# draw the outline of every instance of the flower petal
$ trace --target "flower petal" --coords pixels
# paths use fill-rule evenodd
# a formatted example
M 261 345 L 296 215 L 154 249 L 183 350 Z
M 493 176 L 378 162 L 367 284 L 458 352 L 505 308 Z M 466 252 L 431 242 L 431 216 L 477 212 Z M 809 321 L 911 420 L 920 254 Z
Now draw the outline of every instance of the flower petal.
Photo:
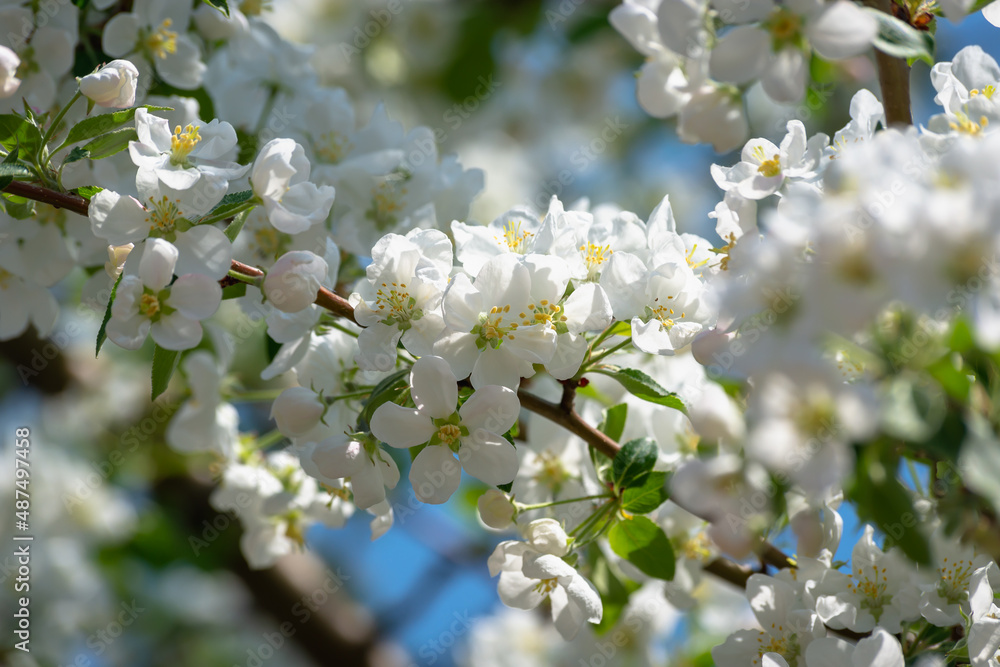
M 462 440 L 458 455 L 466 472 L 487 484 L 494 485 L 506 484 L 514 480 L 518 469 L 518 458 L 514 446 L 502 437 L 482 429 L 478 429 Z
M 458 401 L 458 392 L 457 381 L 447 361 L 438 356 L 426 356 L 415 362 L 410 373 L 411 395 L 418 411 L 422 414 L 434 418 L 446 418 L 454 414 Z
M 394 447 L 407 448 L 428 442 L 433 435 L 435 430 L 430 417 L 414 409 L 406 408 L 393 403 L 385 403 L 376 409 L 371 419 L 371 433 L 381 441 Z
M 447 501 L 457 489 L 461 480 L 461 467 L 449 448 L 441 445 L 432 445 L 423 449 L 412 462 L 409 477 L 414 493 L 421 502 L 432 504 L 441 504 Z

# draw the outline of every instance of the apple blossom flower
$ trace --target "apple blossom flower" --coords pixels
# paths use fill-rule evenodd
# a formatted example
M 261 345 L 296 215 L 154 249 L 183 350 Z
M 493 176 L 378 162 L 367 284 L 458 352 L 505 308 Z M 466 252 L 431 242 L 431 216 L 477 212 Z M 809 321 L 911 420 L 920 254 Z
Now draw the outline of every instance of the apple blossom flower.
M 443 314 L 447 329 L 434 345 L 434 353 L 448 360 L 456 376 L 462 378 L 470 376 L 473 387 L 496 384 L 512 388 L 519 386 L 521 377 L 531 377 L 534 373 L 533 363 L 545 364 L 551 361 L 556 351 L 558 334 L 547 318 L 562 309 L 558 305 L 565 288 L 565 281 L 552 281 L 543 273 L 533 273 L 529 265 L 513 254 L 503 254 L 486 261 L 473 283 L 466 274 L 459 274 L 452 279 L 444 295 Z M 540 281 L 539 287 L 533 286 L 533 280 Z
M 253 165 L 250 181 L 255 194 L 262 199 L 269 220 L 277 230 L 291 234 L 299 233 L 325 221 L 333 204 L 335 193 L 334 187 L 325 185 L 317 186 L 309 181 L 310 164 L 301 145 L 290 139 L 274 139 L 266 144 L 260 151 Z
M 517 473 L 517 456 L 514 446 L 502 436 L 517 422 L 520 406 L 515 392 L 506 387 L 491 385 L 481 387 L 456 411 L 458 400 L 458 383 L 447 362 L 439 356 L 425 356 L 414 363 L 410 375 L 411 395 L 417 408 L 406 408 L 391 402 L 378 406 L 371 418 L 371 433 L 380 440 L 394 447 L 405 448 L 426 444 L 413 461 L 409 477 L 417 498 L 425 503 L 439 504 L 447 501 L 458 487 L 462 470 L 488 484 L 497 485 L 511 482 Z
M 569 640 L 576 636 L 584 622 L 599 623 L 603 615 L 603 607 L 600 596 L 592 583 L 581 575 L 562 558 L 569 553 L 568 538 L 558 522 L 551 519 L 538 519 L 525 528 L 527 542 L 507 541 L 498 544 L 488 561 L 491 576 L 499 575 L 498 590 L 501 600 L 508 606 L 521 609 L 534 609 L 546 599 L 550 599 L 553 620 L 557 629 L 564 639 Z
M 787 125 L 787 132 L 779 148 L 766 139 L 753 139 L 742 149 L 742 161 L 730 168 L 712 165 L 711 173 L 718 186 L 727 192 L 734 189 L 745 199 L 758 200 L 777 192 L 786 181 L 805 180 L 815 177 L 821 155 L 829 140 L 825 134 L 817 134 L 807 140 L 805 126 L 799 120 L 790 120 Z
M 229 180 L 242 177 L 249 170 L 250 165 L 243 166 L 227 160 L 236 153 L 237 135 L 230 124 L 216 119 L 206 124 L 192 123 L 183 128 L 178 125 L 172 133 L 166 120 L 151 114 L 144 108 L 138 108 L 134 114 L 138 141 L 129 142 L 129 153 L 133 163 L 140 168 L 135 180 L 141 199 L 158 196 L 163 188 L 171 200 L 180 199 L 182 209 L 191 214 L 203 215 L 218 203 L 227 192 Z
M 139 73 L 135 66 L 130 61 L 118 59 L 110 62 L 99 70 L 80 79 L 79 86 L 82 94 L 100 106 L 111 108 L 130 108 L 135 102 L 137 81 Z
M 171 0 L 138 0 L 131 12 L 122 12 L 114 15 L 106 24 L 102 36 L 102 50 L 113 57 L 123 57 L 144 68 L 143 76 L 150 76 L 147 80 L 152 81 L 152 70 L 170 85 L 183 90 L 197 89 L 202 83 L 206 67 L 202 61 L 199 47 L 186 32 L 191 19 L 192 7 L 182 2 L 178 3 Z
M 150 239 L 145 245 L 138 266 L 138 275 L 126 275 L 121 278 L 106 330 L 108 339 L 127 349 L 138 349 L 150 333 L 156 343 L 165 349 L 180 350 L 188 349 L 198 344 L 202 336 L 201 320 L 208 318 L 216 311 L 221 301 L 221 289 L 216 281 L 202 274 L 184 274 L 172 282 L 178 255 L 177 249 L 163 239 Z
M 302 458 L 305 471 L 325 484 L 331 484 L 340 479 L 350 480 L 355 505 L 360 509 L 371 509 L 386 501 L 386 489 L 394 489 L 400 479 L 400 473 L 393 458 L 383 451 L 373 439 L 368 440 L 352 438 L 342 432 L 307 446 Z
M 220 454 L 228 461 L 235 456 L 239 443 L 239 416 L 234 406 L 223 401 L 220 396 L 220 385 L 225 376 L 225 369 L 217 359 L 204 350 L 198 350 L 183 359 L 182 368 L 190 386 L 193 397 L 183 403 L 171 419 L 166 429 L 165 440 L 176 451 L 186 453 L 211 451 Z
M 412 230 L 405 236 L 386 234 L 371 251 L 372 261 L 366 269 L 366 279 L 359 282 L 349 301 L 354 307 L 355 319 L 365 328 L 358 337 L 359 349 L 355 357 L 360 369 L 385 371 L 395 367 L 397 343 L 401 340 L 408 351 L 417 356 L 431 353 L 435 341 L 445 326 L 440 311 L 441 302 L 452 268 L 452 246 L 446 235 L 438 230 Z

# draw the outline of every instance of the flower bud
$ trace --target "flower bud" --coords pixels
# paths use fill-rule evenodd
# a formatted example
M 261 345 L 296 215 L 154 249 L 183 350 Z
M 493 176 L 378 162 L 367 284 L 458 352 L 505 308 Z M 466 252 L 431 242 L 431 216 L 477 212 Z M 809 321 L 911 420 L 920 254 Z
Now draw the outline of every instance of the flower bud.
M 139 74 L 137 68 L 130 61 L 120 59 L 112 61 L 98 71 L 82 78 L 79 84 L 81 93 L 93 101 L 99 106 L 113 108 L 129 108 L 135 103 L 136 87 Z
M 21 82 L 16 76 L 16 74 L 21 62 L 16 53 L 6 46 L 0 46 L 0 98 L 4 98 L 11 97 L 17 90 Z
M 511 526 L 515 510 L 514 506 L 506 494 L 497 489 L 490 489 L 480 496 L 477 502 L 481 519 L 486 526 L 496 529 L 501 530 Z
M 321 287 L 321 281 L 327 276 L 328 266 L 324 259 L 308 251 L 291 251 L 279 258 L 265 278 L 263 284 L 263 291 L 269 302 L 277 309 L 287 313 L 297 313 L 307 308 L 314 302 Z
M 109 245 L 107 249 L 109 258 L 105 265 L 105 271 L 111 278 L 116 279 L 120 276 L 125 262 L 129 254 L 134 247 L 134 243 L 129 243 L 122 245 Z
M 316 393 L 306 387 L 291 387 L 282 392 L 272 404 L 271 416 L 275 421 L 280 432 L 289 437 L 296 437 L 304 434 L 316 427 L 325 410 L 325 405 L 321 402 Z
M 533 548 L 543 553 L 550 554 L 562 557 L 568 553 L 568 538 L 560 523 L 554 519 L 547 518 L 533 521 L 528 525 L 526 532 L 526 538 Z

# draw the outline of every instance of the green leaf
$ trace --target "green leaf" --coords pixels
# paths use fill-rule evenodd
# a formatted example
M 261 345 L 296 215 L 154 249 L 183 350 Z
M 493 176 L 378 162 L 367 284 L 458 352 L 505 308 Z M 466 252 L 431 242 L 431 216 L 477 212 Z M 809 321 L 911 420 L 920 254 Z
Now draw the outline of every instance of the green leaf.
M 29 168 L 22 164 L 16 163 L 9 163 L 5 162 L 0 164 L 0 177 L 9 177 L 13 178 L 18 177 L 33 177 L 33 172 Z
M 16 146 L 4 158 L 0 166 L 0 190 L 4 189 L 12 183 L 14 179 L 18 174 L 14 173 L 5 173 L 1 170 L 6 169 L 14 170 L 23 166 L 18 162 L 19 150 Z M 29 169 L 29 175 L 31 174 Z
M 879 30 L 873 45 L 879 50 L 891 56 L 899 58 L 915 58 L 923 60 L 933 67 L 934 61 L 933 56 L 935 45 L 933 36 L 927 32 L 918 30 L 901 20 L 873 8 L 863 8 L 877 20 Z
M 227 0 L 203 0 L 206 4 L 218 10 L 222 13 L 227 17 L 230 16 L 228 4 Z
M 616 442 L 621 439 L 625 426 L 628 410 L 628 406 L 624 403 L 620 403 L 605 410 L 603 414 L 603 419 L 597 428 L 603 433 Z
M 252 190 L 246 190 L 225 195 L 217 205 L 203 217 L 218 217 L 232 211 L 237 209 L 253 198 L 254 194 Z
M 631 336 L 631 325 L 630 321 L 619 321 L 615 322 L 609 334 L 609 337 L 617 335 L 626 337 Z
M 222 300 L 228 300 L 238 298 L 245 296 L 247 284 L 242 282 L 238 282 L 235 284 L 229 285 L 222 289 Z
M 169 107 L 145 105 L 144 106 L 126 109 L 110 113 L 93 116 L 86 118 L 75 125 L 70 129 L 63 144 L 68 145 L 97 137 L 115 130 L 132 121 L 138 108 L 145 108 L 150 111 L 168 111 L 173 109 Z
M 90 156 L 89 150 L 79 146 L 73 148 L 64 160 L 62 164 L 67 164 L 91 157 Z
M 112 313 L 112 308 L 116 295 L 117 289 L 125 272 L 121 272 L 116 280 L 113 286 L 102 322 L 97 335 L 95 357 L 98 356 L 101 349 L 106 339 L 106 328 Z
M 675 570 L 675 558 L 670 542 L 661 528 L 647 517 L 637 516 L 630 519 L 618 520 L 610 529 L 608 533 L 609 544 L 614 552 L 637 567 L 640 571 L 649 576 L 669 581 L 673 579 Z
M 18 147 L 22 155 L 32 158 L 36 155 L 41 145 L 42 136 L 37 127 L 23 117 L 17 114 L 5 114 L 0 116 L 0 144 L 8 153 Z
M 633 582 L 623 582 L 612 570 L 605 556 L 598 550 L 592 550 L 596 555 L 593 559 L 590 577 L 593 584 L 600 594 L 602 599 L 603 613 L 601 622 L 592 628 L 599 637 L 615 626 L 629 600 L 630 593 L 637 589 L 638 585 Z
M 931 555 L 928 539 L 920 527 L 920 516 L 915 508 L 910 494 L 895 475 L 899 460 L 891 456 L 890 446 L 872 442 L 864 447 L 858 459 L 853 486 L 850 491 L 850 498 L 856 502 L 859 517 L 873 523 L 875 527 L 886 535 L 887 541 L 898 546 L 911 561 L 923 565 L 930 565 Z
M 159 396 L 165 391 L 169 383 L 171 376 L 176 368 L 179 356 L 179 352 L 165 349 L 155 344 L 152 366 L 152 372 L 151 377 L 152 387 L 151 400 L 155 400 Z
M 245 210 L 235 216 L 232 222 L 228 225 L 224 231 L 224 233 L 230 242 L 234 242 L 242 229 L 250 212 L 249 210 Z
M 18 196 L 5 193 L 3 194 L 4 206 L 4 210 L 9 216 L 18 220 L 24 220 L 33 216 L 35 212 L 37 202 L 33 200 Z
M 675 393 L 668 391 L 658 384 L 655 380 L 645 373 L 636 369 L 622 368 L 615 366 L 607 366 L 594 369 L 593 372 L 605 375 L 618 381 L 627 391 L 641 399 L 657 404 L 673 408 L 683 412 L 687 412 L 683 402 Z
M 371 416 L 379 406 L 396 398 L 409 386 L 408 382 L 409 368 L 399 370 L 382 380 L 373 390 L 359 416 L 359 422 L 370 423 Z
M 624 444 L 621 450 L 614 458 L 612 468 L 613 481 L 616 489 L 625 489 L 632 486 L 640 486 L 644 484 L 648 475 L 652 470 L 657 460 L 658 448 L 654 440 L 647 437 L 632 440 Z
M 622 498 L 622 509 L 632 514 L 645 514 L 654 510 L 669 498 L 665 486 L 667 475 L 663 472 L 651 472 L 646 476 L 645 480 L 641 485 L 628 488 L 624 491 Z
M 89 152 L 90 159 L 96 160 L 105 158 L 114 155 L 128 147 L 129 141 L 137 141 L 137 134 L 135 128 L 124 128 L 101 135 L 85 145 L 83 148 Z
M 952 355 L 948 354 L 942 357 L 928 367 L 928 371 L 933 378 L 939 382 L 947 394 L 953 398 L 963 403 L 967 402 L 972 382 L 966 372 L 956 368 L 952 360 Z
M 72 191 L 88 201 L 96 194 L 104 189 L 104 188 L 97 186 L 82 186 L 72 190 Z

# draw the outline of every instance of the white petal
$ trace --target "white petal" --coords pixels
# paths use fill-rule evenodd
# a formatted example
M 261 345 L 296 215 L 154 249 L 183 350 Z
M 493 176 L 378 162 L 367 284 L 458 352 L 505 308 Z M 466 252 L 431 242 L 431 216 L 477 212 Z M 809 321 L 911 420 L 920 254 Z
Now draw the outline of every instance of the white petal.
M 231 266 L 233 251 L 232 244 L 221 230 L 207 225 L 200 225 L 177 234 L 174 244 L 180 252 L 175 270 L 178 275 L 193 273 L 203 274 L 215 280 L 219 280 L 226 276 Z
M 563 313 L 567 318 L 567 326 L 570 332 L 577 333 L 602 330 L 610 324 L 613 316 L 611 304 L 607 294 L 600 285 L 593 283 L 586 283 L 576 288 L 563 305 Z
M 167 241 L 159 238 L 153 238 L 146 241 L 139 264 L 138 273 L 144 285 L 154 290 L 160 290 L 167 286 L 173 277 L 175 267 L 179 254 L 177 248 Z
M 518 458 L 515 448 L 505 439 L 484 429 L 477 429 L 467 437 L 462 439 L 458 454 L 464 470 L 486 484 L 495 485 L 506 484 L 513 481 L 518 469 Z
M 826 6 L 816 18 L 808 24 L 806 30 L 810 43 L 820 55 L 827 59 L 838 60 L 858 55 L 869 49 L 878 32 L 878 25 L 876 19 L 849 0 L 839 0 Z
M 454 413 L 458 403 L 458 394 L 457 381 L 447 361 L 437 356 L 428 356 L 420 359 L 413 365 L 410 376 L 411 384 L 411 395 L 418 410 L 421 414 L 434 418 L 446 418 Z
M 178 278 L 170 288 L 170 295 L 166 301 L 167 305 L 175 308 L 189 318 L 197 320 L 206 319 L 215 313 L 221 303 L 222 291 L 218 283 L 207 276 L 199 274 L 185 274 Z
M 802 51 L 795 47 L 787 47 L 776 53 L 772 54 L 771 59 L 761 79 L 764 90 L 771 99 L 777 102 L 792 103 L 800 101 L 805 93 L 808 64 Z
M 418 499 L 422 502 L 430 504 L 441 504 L 447 501 L 457 489 L 461 480 L 461 467 L 449 448 L 441 445 L 434 445 L 423 448 L 412 463 L 409 475 L 409 480 Z
M 710 58 L 710 71 L 712 78 L 719 81 L 740 84 L 749 82 L 757 78 L 766 66 L 771 49 L 771 41 L 768 33 L 755 26 L 746 25 L 737 27 L 722 37 L 712 50 Z
M 861 640 L 856 646 L 853 657 L 854 667 L 904 667 L 904 659 L 899 641 L 882 628 L 876 628 L 871 636 Z
M 817 639 L 810 643 L 805 652 L 806 664 L 810 667 L 854 667 L 851 658 L 854 647 L 849 643 L 841 639 L 832 637 L 824 637 Z
M 169 350 L 183 350 L 193 348 L 200 342 L 202 335 L 202 328 L 200 322 L 187 317 L 178 311 L 160 319 L 151 326 L 151 334 L 154 340 L 159 346 Z
M 459 411 L 462 422 L 470 431 L 483 428 L 496 434 L 502 434 L 508 431 L 514 424 L 519 416 L 520 404 L 515 392 L 506 387 L 495 385 L 487 385 L 476 391 L 462 406 Z
M 414 409 L 407 408 L 391 403 L 385 403 L 376 409 L 371 419 L 371 433 L 381 441 L 394 447 L 407 448 L 428 442 L 435 432 L 434 426 L 429 417 Z

